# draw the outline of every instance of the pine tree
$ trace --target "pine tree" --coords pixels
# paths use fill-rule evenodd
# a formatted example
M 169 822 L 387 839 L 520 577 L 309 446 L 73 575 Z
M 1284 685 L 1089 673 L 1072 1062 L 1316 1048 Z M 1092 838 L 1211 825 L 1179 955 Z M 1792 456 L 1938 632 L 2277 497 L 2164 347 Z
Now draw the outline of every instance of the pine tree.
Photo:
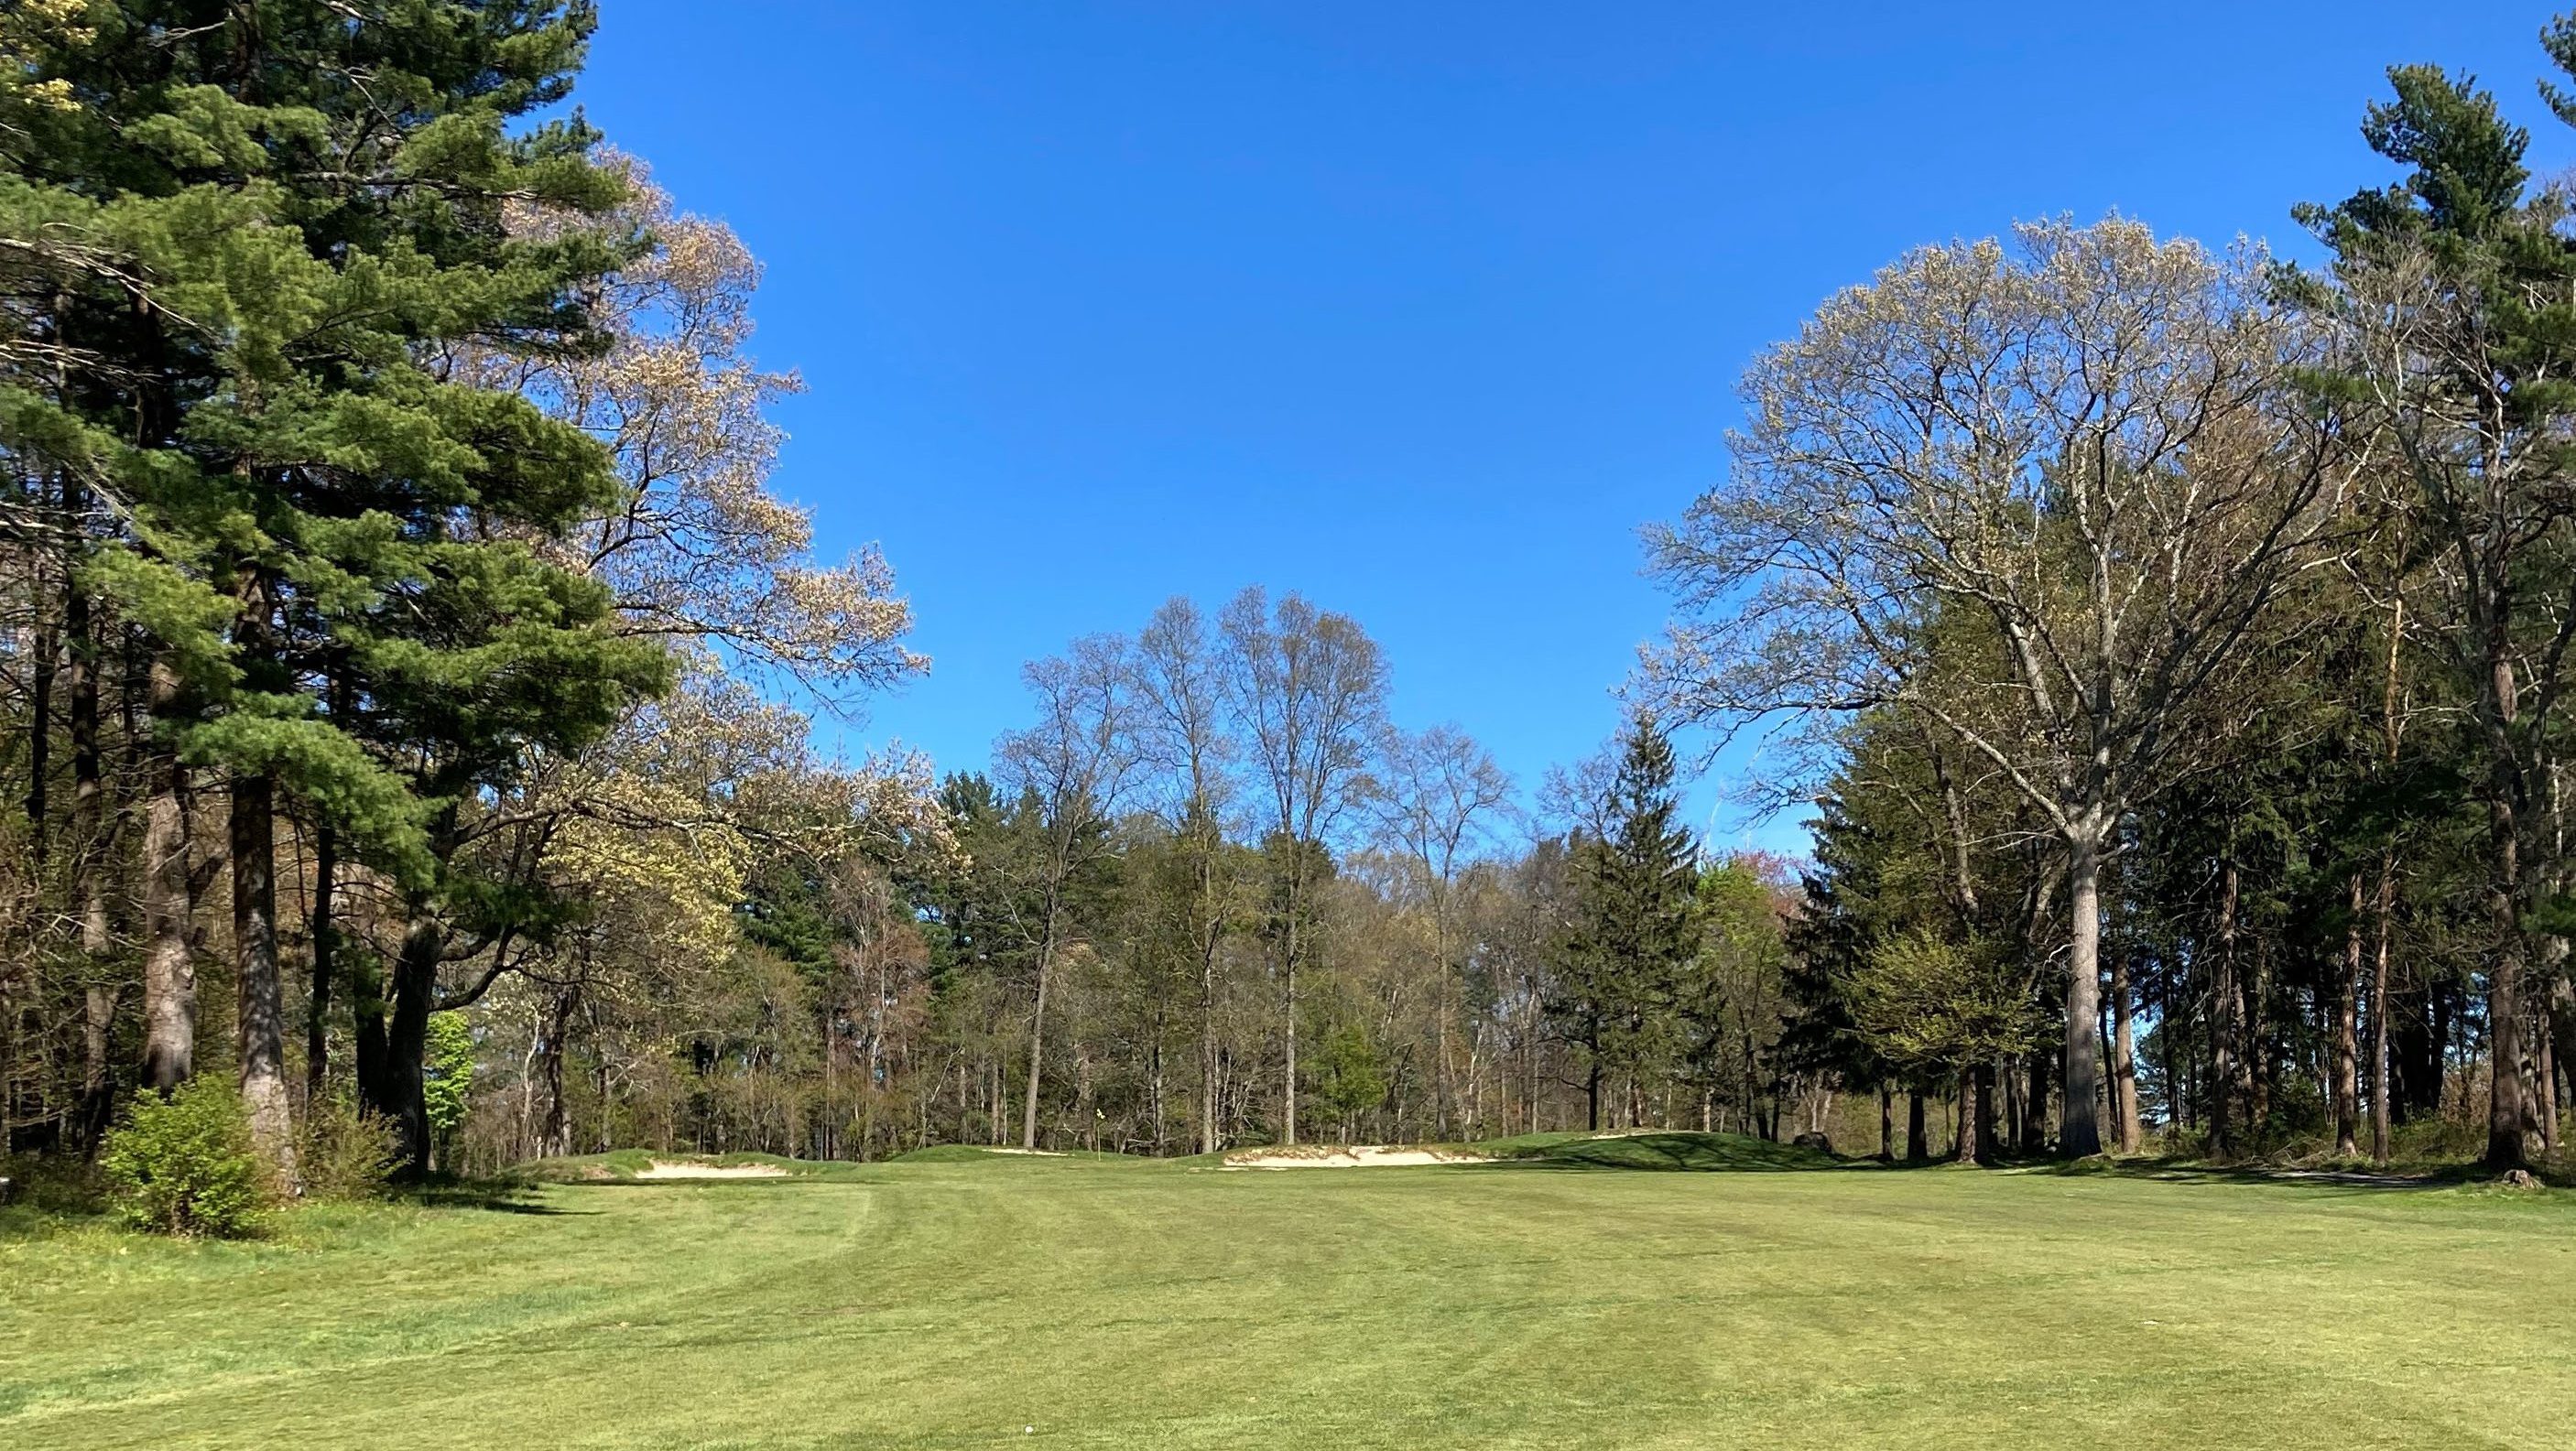
M 1694 953 L 1695 846 L 1688 830 L 1677 823 L 1673 753 L 1669 741 L 1649 715 L 1633 717 L 1623 737 L 1622 757 L 1602 808 L 1607 834 L 1576 843 L 1577 917 L 1561 951 L 1558 993 L 1550 1006 L 1560 1034 L 1584 1050 L 1588 1125 L 1601 1128 L 1602 1090 L 1614 1073 L 1633 1078 L 1671 1050 L 1674 1008 L 1683 973 Z
M 419 1066 L 452 912 L 488 941 L 533 918 L 530 905 L 458 873 L 475 803 L 541 748 L 585 741 L 666 674 L 658 650 L 605 632 L 606 591 L 546 558 L 542 541 L 614 488 L 601 446 L 522 396 L 457 380 L 441 359 L 460 346 L 532 351 L 590 346 L 581 294 L 633 250 L 633 239 L 599 228 L 520 236 L 513 209 L 602 217 L 622 196 L 621 182 L 589 159 L 597 137 L 576 116 L 521 125 L 566 98 L 595 17 L 589 4 L 534 0 L 351 8 L 312 0 L 171 0 L 99 8 L 28 46 L 27 82 L 0 96 L 0 220 L 55 371 L 48 387 L 25 367 L 0 375 L 0 447 L 78 482 L 107 524 L 80 542 L 77 577 L 148 649 L 159 761 L 145 815 L 148 1073 L 157 1088 L 186 1076 L 194 1058 L 187 920 L 206 871 L 187 862 L 198 772 L 227 786 L 242 1086 L 264 1155 L 291 1171 L 272 864 L 281 798 L 333 832 L 338 847 L 400 887 L 413 921 L 379 1061 L 360 1072 L 371 1106 L 396 1118 L 416 1166 L 429 1150 Z

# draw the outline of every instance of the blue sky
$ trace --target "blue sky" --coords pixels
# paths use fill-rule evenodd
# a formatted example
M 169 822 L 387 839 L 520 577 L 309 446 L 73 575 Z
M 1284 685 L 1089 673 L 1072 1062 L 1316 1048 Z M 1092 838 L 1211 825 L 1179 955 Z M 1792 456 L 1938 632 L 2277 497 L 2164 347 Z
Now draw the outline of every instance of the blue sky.
M 1997 232 L 2017 218 L 2122 210 L 2169 232 L 2299 243 L 2286 209 L 2387 179 L 2355 130 L 2389 63 L 2422 59 L 2477 71 L 2533 130 L 2545 165 L 2569 151 L 2534 94 L 2542 4 L 1829 5 L 1392 3 L 1184 4 L 610 0 L 580 100 L 617 145 L 646 157 L 687 209 L 728 220 L 767 264 L 758 355 L 804 374 L 811 392 L 785 406 L 781 491 L 815 508 L 824 553 L 880 542 L 914 604 L 933 675 L 878 703 L 852 744 L 902 737 L 950 768 L 980 767 L 994 733 L 1022 722 L 1019 664 L 1085 632 L 1132 629 L 1174 592 L 1214 604 L 1251 582 L 1354 614 L 1390 651 L 1399 722 L 1457 721 L 1530 788 L 1615 727 L 1614 687 L 1666 612 L 1639 568 L 1638 526 L 1674 514 L 1721 469 L 1736 375 L 1826 296 L 1921 242 Z M 1722 843 L 1800 847 L 1796 821 L 1743 822 L 1704 779 L 1692 803 Z

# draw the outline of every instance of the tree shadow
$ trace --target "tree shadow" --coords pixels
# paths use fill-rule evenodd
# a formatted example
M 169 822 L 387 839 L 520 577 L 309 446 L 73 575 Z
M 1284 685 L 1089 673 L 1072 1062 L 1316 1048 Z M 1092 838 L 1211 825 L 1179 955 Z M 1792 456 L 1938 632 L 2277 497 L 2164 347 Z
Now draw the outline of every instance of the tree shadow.
M 538 1201 L 539 1185 L 515 1180 L 432 1180 L 397 1186 L 391 1196 L 397 1202 L 428 1208 L 464 1210 L 544 1217 L 575 1217 L 594 1215 L 600 1211 L 568 1209 Z
M 1679 1131 L 1656 1131 L 1579 1139 L 1521 1149 L 1493 1161 L 1489 1167 L 1505 1169 L 1606 1170 L 1670 1172 L 1810 1172 L 1884 1168 L 1874 1160 L 1842 1159 L 1821 1151 L 1741 1135 Z

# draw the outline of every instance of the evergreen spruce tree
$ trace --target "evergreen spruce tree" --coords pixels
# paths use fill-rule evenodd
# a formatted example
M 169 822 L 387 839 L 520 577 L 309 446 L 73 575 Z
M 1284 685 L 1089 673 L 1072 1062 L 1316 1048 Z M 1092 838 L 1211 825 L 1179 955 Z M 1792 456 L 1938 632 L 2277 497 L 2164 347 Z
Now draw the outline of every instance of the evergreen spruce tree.
M 1576 843 L 1577 917 L 1560 954 L 1559 986 L 1551 1007 L 1562 1035 L 1584 1049 L 1588 1125 L 1601 1128 L 1603 1089 L 1614 1073 L 1633 1077 L 1670 1047 L 1675 1002 L 1683 973 L 1695 952 L 1693 909 L 1697 884 L 1696 851 L 1690 832 L 1679 824 L 1670 742 L 1649 715 L 1634 716 L 1623 736 L 1622 757 L 1604 805 L 1608 835 Z

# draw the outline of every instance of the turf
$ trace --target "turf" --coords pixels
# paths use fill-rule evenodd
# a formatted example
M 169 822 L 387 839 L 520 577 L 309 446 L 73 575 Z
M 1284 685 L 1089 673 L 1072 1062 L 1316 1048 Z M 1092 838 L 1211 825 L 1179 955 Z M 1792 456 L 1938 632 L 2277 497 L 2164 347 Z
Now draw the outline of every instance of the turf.
M 184 1246 L 92 1226 L 0 1238 L 0 1447 L 553 1446 L 1812 1447 L 2563 1447 L 2576 1414 L 2576 1195 L 2111 1175 L 1843 1168 L 1737 1141 L 1660 1134 L 1632 1140 L 1514 1144 L 1528 1159 L 1487 1166 L 1250 1172 L 1114 1161 L 951 1155 L 761 1181 L 547 1183 L 515 1198 L 295 1213 L 264 1243 Z

